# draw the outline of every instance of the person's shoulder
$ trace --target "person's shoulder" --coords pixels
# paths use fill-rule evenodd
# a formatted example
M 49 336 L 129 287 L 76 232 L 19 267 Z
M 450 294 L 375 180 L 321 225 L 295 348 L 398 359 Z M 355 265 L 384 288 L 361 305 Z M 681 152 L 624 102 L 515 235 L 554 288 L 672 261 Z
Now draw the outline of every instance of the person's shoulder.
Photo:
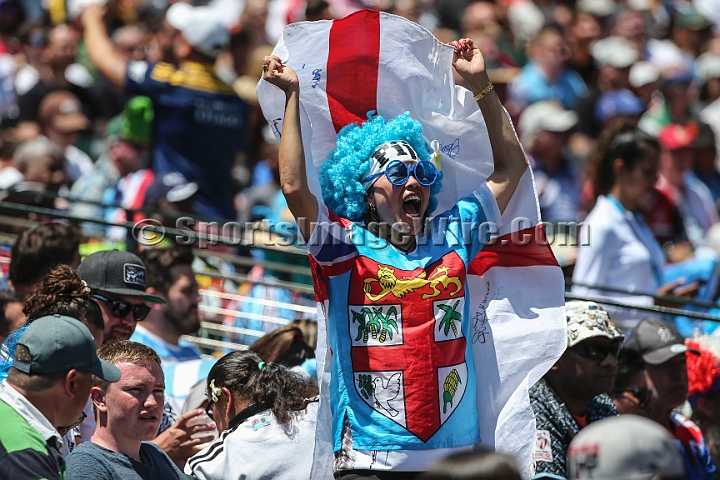
M 590 422 L 596 421 L 605 418 L 619 415 L 613 401 L 607 394 L 603 393 L 593 398 L 588 406 L 588 413 Z
M 29 450 L 41 453 L 47 454 L 47 449 L 46 442 L 38 432 L 29 423 L 26 419 L 11 406 L 3 400 L 0 400 L 0 443 L 7 454 L 25 450 Z
M 158 446 L 154 443 L 143 441 L 140 448 L 141 456 L 145 459 L 149 458 L 151 463 L 153 463 L 163 471 L 163 479 L 169 479 L 176 478 L 184 480 L 185 478 L 182 473 L 165 452 Z

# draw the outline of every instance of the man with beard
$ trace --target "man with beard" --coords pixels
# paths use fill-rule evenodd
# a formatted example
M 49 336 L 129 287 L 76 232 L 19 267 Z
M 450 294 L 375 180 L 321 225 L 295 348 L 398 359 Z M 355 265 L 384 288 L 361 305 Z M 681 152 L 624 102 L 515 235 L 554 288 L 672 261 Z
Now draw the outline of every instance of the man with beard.
M 196 333 L 200 326 L 198 307 L 200 301 L 199 288 L 192 267 L 194 258 L 190 248 L 174 245 L 168 248 L 146 250 L 141 255 L 147 270 L 146 294 L 164 299 L 164 304 L 154 304 L 142 325 L 138 324 L 131 340 L 147 345 L 157 352 L 164 364 L 182 362 L 201 358 L 201 353 L 197 348 L 188 342 L 181 340 L 181 336 Z
M 165 303 L 164 299 L 146 292 L 146 273 L 144 264 L 135 254 L 113 250 L 107 250 L 94 253 L 85 258 L 78 268 L 78 274 L 88 285 L 93 291 L 93 297 L 101 308 L 105 325 L 104 338 L 104 343 L 114 340 L 128 340 L 134 332 L 138 322 L 145 320 L 151 309 L 146 303 Z
M 645 372 L 652 394 L 652 398 L 646 412 L 645 416 L 668 429 L 675 439 L 685 464 L 685 479 L 714 479 L 716 470 L 701 431 L 692 421 L 672 410 L 684 403 L 688 394 L 688 373 L 686 365 L 688 354 L 699 355 L 698 351 L 685 345 L 684 339 L 672 324 L 657 318 L 646 318 L 632 329 L 623 349 L 631 349 L 640 353 L 645 363 Z

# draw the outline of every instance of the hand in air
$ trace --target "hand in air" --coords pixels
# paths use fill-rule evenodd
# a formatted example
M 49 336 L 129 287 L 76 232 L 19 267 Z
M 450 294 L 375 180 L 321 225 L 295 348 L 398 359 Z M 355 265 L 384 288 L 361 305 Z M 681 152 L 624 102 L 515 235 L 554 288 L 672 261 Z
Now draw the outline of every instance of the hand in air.
M 265 56 L 263 60 L 263 74 L 262 78 L 272 84 L 287 92 L 292 88 L 296 88 L 299 84 L 298 77 L 295 71 L 291 68 L 283 64 L 278 56 Z
M 476 75 L 485 74 L 486 70 L 484 59 L 479 49 L 474 44 L 472 39 L 464 38 L 460 40 L 449 42 L 449 45 L 453 47 L 455 51 L 452 64 L 456 70 L 466 81 L 470 82 Z

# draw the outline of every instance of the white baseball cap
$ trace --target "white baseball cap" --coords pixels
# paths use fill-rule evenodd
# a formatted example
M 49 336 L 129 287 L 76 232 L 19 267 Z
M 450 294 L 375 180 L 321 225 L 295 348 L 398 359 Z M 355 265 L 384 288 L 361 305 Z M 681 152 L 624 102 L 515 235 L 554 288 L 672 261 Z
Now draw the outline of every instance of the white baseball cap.
M 574 111 L 565 110 L 558 102 L 548 100 L 530 104 L 522 113 L 519 120 L 518 125 L 520 131 L 522 144 L 528 149 L 536 136 L 543 131 L 558 132 L 566 132 L 578 123 L 578 116 Z
M 169 8 L 165 18 L 172 27 L 180 31 L 185 40 L 197 51 L 214 59 L 229 43 L 230 35 L 215 12 L 206 7 L 195 7 L 186 3 L 176 3 Z
M 631 85 L 636 88 L 653 83 L 659 80 L 660 74 L 657 68 L 650 63 L 645 61 L 641 61 L 636 63 L 630 68 L 629 79 Z
M 622 37 L 616 36 L 610 36 L 594 43 L 591 50 L 593 57 L 600 66 L 609 66 L 621 69 L 629 67 L 639 60 L 639 56 L 638 51 L 630 41 Z
M 698 77 L 704 82 L 712 78 L 720 78 L 720 56 L 710 52 L 706 52 L 699 56 L 696 61 L 696 72 Z
M 627 414 L 607 418 L 593 423 L 584 428 L 573 438 L 568 450 L 568 471 L 570 480 L 651 480 L 660 476 L 664 478 L 682 478 L 684 467 L 683 459 L 673 439 L 667 430 L 655 422 L 643 417 Z

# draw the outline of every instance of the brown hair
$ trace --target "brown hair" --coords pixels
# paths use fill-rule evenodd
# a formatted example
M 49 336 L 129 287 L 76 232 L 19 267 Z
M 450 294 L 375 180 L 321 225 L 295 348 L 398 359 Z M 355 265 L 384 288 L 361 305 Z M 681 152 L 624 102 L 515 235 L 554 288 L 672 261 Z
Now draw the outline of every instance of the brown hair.
M 112 364 L 125 363 L 131 363 L 154 362 L 161 366 L 161 359 L 153 349 L 140 343 L 127 340 L 114 340 L 103 345 L 98 351 L 98 357 Z M 98 386 L 105 392 L 109 383 L 93 375 L 93 385 Z
M 292 321 L 289 325 L 299 328 L 302 332 L 304 337 L 305 342 L 313 351 L 317 349 L 318 325 L 318 321 L 308 318 L 304 318 L 302 319 L 296 319 Z
M 41 317 L 58 314 L 76 318 L 90 328 L 104 330 L 104 323 L 101 310 L 97 303 L 92 298 L 92 290 L 80 278 L 75 270 L 67 265 L 61 264 L 51 269 L 42 279 L 23 304 L 23 312 L 27 317 L 29 323 Z
M 38 225 L 22 233 L 13 246 L 8 276 L 10 281 L 15 285 L 33 285 L 50 269 L 59 264 L 71 264 L 77 253 L 80 242 L 80 235 L 75 227 L 56 223 Z
M 192 249 L 188 246 L 173 245 L 167 248 L 148 249 L 140 253 L 140 257 L 146 269 L 146 286 L 154 288 L 160 292 L 166 294 L 175 281 L 170 271 L 173 266 L 184 265 L 191 266 L 194 260 Z
M 248 349 L 256 353 L 266 362 L 275 362 L 290 368 L 301 365 L 307 358 L 314 358 L 314 350 L 305 343 L 302 331 L 298 327 L 290 325 L 286 325 L 269 333 L 255 341 Z

